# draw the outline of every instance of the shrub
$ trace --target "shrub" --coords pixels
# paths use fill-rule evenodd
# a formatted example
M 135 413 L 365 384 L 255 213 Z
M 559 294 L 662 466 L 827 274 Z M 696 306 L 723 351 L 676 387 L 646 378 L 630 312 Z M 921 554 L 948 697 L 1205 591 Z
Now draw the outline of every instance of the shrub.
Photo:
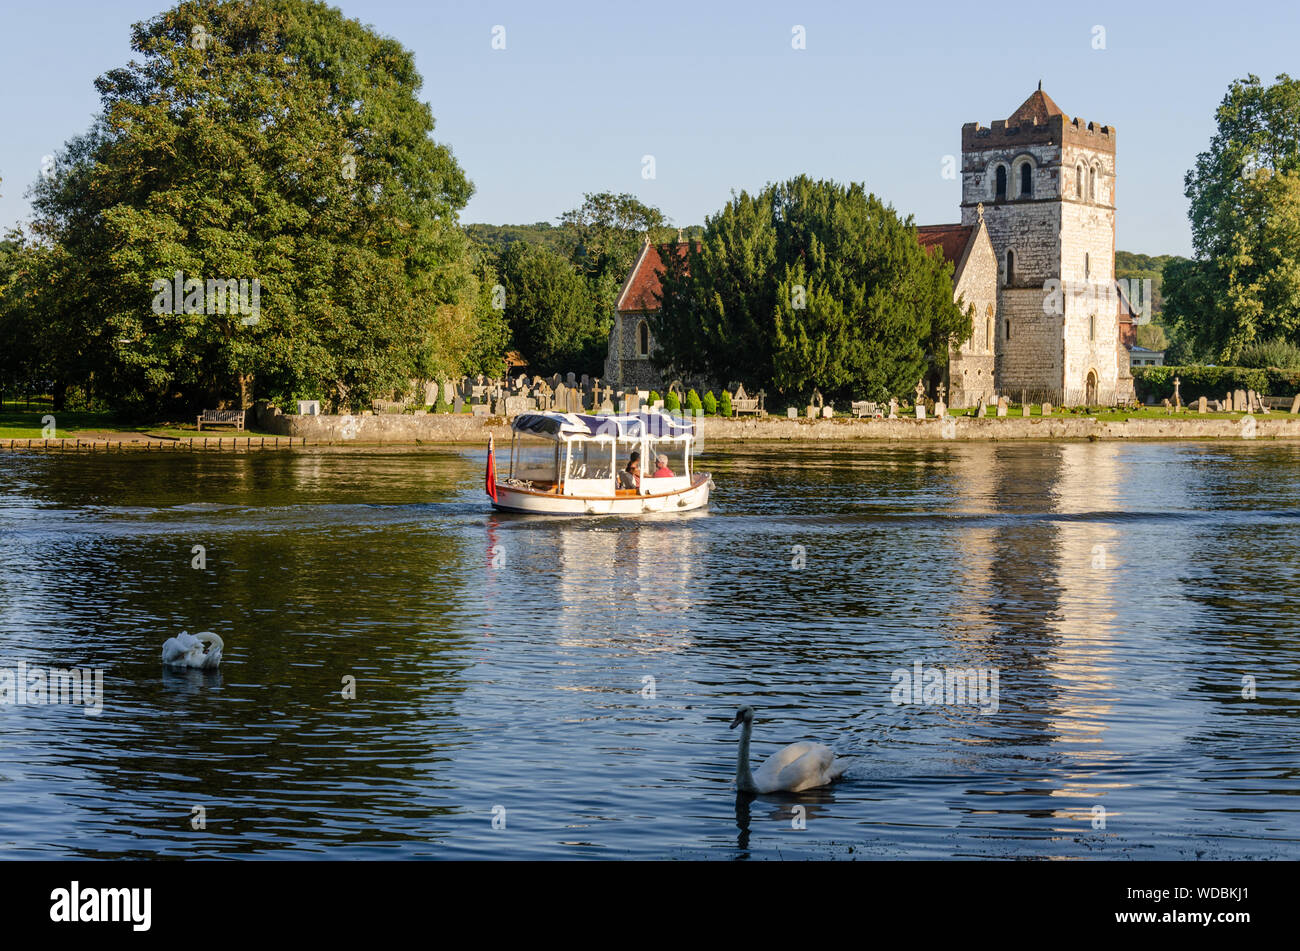
M 678 412 L 681 408 L 680 401 L 675 391 L 670 390 L 664 399 L 665 405 L 664 409 L 668 412 Z
M 444 399 L 440 391 L 432 408 L 432 412 L 438 414 L 445 413 L 449 413 L 451 409 Z
M 662 398 L 658 392 L 653 390 L 649 392 L 648 401 L 649 405 L 653 406 L 657 402 L 661 400 Z
M 730 392 L 723 388 L 719 402 L 719 411 L 722 416 L 728 418 L 732 417 L 733 413 L 731 397 Z
M 1290 395 L 1294 392 L 1288 380 L 1300 376 L 1300 371 L 1285 372 L 1234 366 L 1156 366 L 1132 368 L 1138 398 L 1145 402 L 1148 397 L 1157 402 L 1166 399 L 1173 400 L 1173 381 L 1176 376 L 1180 381 L 1179 393 L 1184 405 L 1204 395 L 1208 399 L 1218 399 L 1235 390 L 1252 390 L 1265 395 Z
M 692 388 L 688 391 L 686 399 L 686 408 L 692 413 L 699 413 L 702 409 L 702 402 L 696 390 Z
M 716 416 L 718 412 L 718 403 L 711 390 L 706 392 L 702 402 L 702 407 L 705 414 L 709 416 Z
M 1300 369 L 1300 347 L 1283 339 L 1276 339 L 1272 341 L 1252 344 L 1242 350 L 1238 363 L 1242 367 L 1263 369 L 1274 368 Z

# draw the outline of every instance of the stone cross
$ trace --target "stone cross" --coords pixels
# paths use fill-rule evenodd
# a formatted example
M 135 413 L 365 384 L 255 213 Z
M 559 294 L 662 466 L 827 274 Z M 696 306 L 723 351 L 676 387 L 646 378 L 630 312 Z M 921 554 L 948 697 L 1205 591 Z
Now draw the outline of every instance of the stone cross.
M 1176 376 L 1173 381 L 1174 389 L 1174 403 L 1175 407 L 1180 408 L 1182 406 L 1180 394 L 1180 379 Z
M 923 377 L 918 379 L 918 383 L 915 390 L 916 403 L 921 403 L 924 398 L 925 392 Z

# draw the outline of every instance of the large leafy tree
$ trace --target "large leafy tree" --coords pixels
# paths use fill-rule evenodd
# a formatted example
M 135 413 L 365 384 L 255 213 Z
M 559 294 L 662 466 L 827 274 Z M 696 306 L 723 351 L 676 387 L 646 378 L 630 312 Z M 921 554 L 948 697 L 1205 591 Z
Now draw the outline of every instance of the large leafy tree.
M 1300 343 L 1300 82 L 1283 74 L 1270 86 L 1253 75 L 1233 82 L 1216 112 L 1217 130 L 1208 150 L 1200 154 L 1185 180 L 1196 259 L 1171 261 L 1164 269 L 1165 311 L 1178 336 L 1197 357 L 1231 364 L 1250 343 L 1278 338 Z
M 68 144 L 53 178 L 34 187 L 38 234 L 73 263 L 58 282 L 57 305 L 78 309 L 90 331 L 80 345 L 96 349 L 101 362 L 98 382 L 120 400 L 151 404 L 248 400 L 255 383 L 259 397 L 317 396 L 351 407 L 407 388 L 410 380 L 452 372 L 480 335 L 472 261 L 456 216 L 473 190 L 448 148 L 432 140 L 433 116 L 417 96 L 421 83 L 409 51 L 323 4 L 306 0 L 187 1 L 132 29 L 132 46 L 141 58 L 98 79 L 104 111 L 89 134 Z M 242 314 L 154 312 L 153 282 L 178 272 L 198 280 L 259 279 L 261 290 L 258 323 L 245 322 Z
M 516 240 L 500 255 L 499 272 L 505 293 L 505 313 L 511 328 L 513 345 L 528 361 L 532 372 L 581 372 L 589 363 L 593 348 L 603 345 L 604 339 L 587 284 L 566 259 L 541 245 Z
M 751 195 L 743 191 L 706 222 L 702 240 L 683 254 L 660 248 L 665 265 L 660 313 L 653 320 L 660 368 L 671 373 L 774 387 L 784 393 L 806 392 L 817 386 L 829 397 L 908 395 L 921 375 L 946 357 L 949 340 L 965 339 L 971 332 L 970 319 L 953 300 L 952 265 L 922 249 L 912 226 L 859 184 L 843 185 L 802 176 Z

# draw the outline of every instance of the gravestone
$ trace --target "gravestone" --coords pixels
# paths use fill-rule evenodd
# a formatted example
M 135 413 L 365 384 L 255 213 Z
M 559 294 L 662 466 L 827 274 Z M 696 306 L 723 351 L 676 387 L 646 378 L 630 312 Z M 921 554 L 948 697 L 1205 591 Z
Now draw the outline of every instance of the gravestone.
M 482 403 L 477 403 L 472 405 L 472 414 L 475 416 L 480 416 L 485 417 L 489 415 L 489 410 L 487 405 Z
M 1173 407 L 1169 399 L 1166 398 L 1162 400 L 1161 406 L 1165 409 L 1167 415 L 1171 415 L 1173 411 Z
M 891 398 L 889 404 L 889 414 L 888 418 L 893 419 L 898 419 L 898 404 L 896 399 Z
M 464 404 L 463 400 L 460 394 L 458 393 L 454 396 L 453 405 L 453 412 L 458 415 L 463 412 Z
M 633 413 L 639 412 L 641 408 L 641 400 L 640 391 L 633 392 L 624 394 L 624 401 L 627 408 L 624 412 Z
M 1290 410 L 1290 414 L 1295 414 L 1300 413 L 1300 392 L 1293 399 Z
M 1198 414 L 1206 414 L 1208 410 L 1207 399 L 1205 396 L 1200 396 L 1197 402 L 1197 408 Z
M 1021 409 L 1022 413 L 1022 417 L 1029 417 L 1031 414 L 1031 405 L 1025 401 L 1022 395 Z
M 934 411 L 936 418 L 942 419 L 946 417 L 946 405 L 941 398 L 936 401 Z M 942 384 L 940 386 L 942 390 Z
M 1052 411 L 1052 404 L 1045 402 L 1041 406 L 1041 412 L 1042 416 L 1047 417 L 1051 415 Z
M 975 416 L 978 418 L 984 418 L 986 407 L 985 399 L 981 397 L 978 402 L 976 407 Z
M 796 407 L 790 406 L 787 410 L 787 417 L 790 419 L 798 419 L 798 412 Z M 1300 399 L 1300 397 L 1296 398 Z
M 552 407 L 556 412 L 567 412 L 568 388 L 562 382 L 554 387 Z
M 599 411 L 602 415 L 609 415 L 614 413 L 615 409 L 613 401 L 609 394 L 613 391 L 607 388 L 604 391 L 606 395 L 600 404 Z
M 1256 410 L 1257 397 L 1255 391 L 1251 390 L 1247 390 L 1246 403 L 1245 409 L 1247 413 L 1254 413 Z
M 916 419 L 923 420 L 926 418 L 926 412 L 924 402 L 918 402 L 915 406 Z
M 1001 396 L 998 398 L 996 414 L 998 418 L 1002 418 L 1007 416 L 1009 407 L 1009 402 L 1005 396 Z
M 1246 408 L 1246 395 L 1245 390 L 1234 390 L 1232 397 L 1233 412 L 1244 412 Z
M 806 408 L 806 415 L 808 419 L 816 419 L 819 413 L 819 408 L 809 404 Z
M 827 405 L 822 407 L 821 415 L 825 419 L 830 419 L 834 417 L 833 405 Z

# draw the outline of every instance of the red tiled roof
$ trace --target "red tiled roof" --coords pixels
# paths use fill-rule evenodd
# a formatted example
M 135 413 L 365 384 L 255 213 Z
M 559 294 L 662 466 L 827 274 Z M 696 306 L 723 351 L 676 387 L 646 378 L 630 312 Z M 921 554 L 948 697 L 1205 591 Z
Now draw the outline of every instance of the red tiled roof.
M 648 242 L 643 247 L 616 301 L 616 310 L 620 312 L 653 312 L 659 310 L 661 285 L 658 272 L 663 271 L 663 264 L 657 246 Z M 688 244 L 684 241 L 676 244 L 676 251 L 682 258 L 687 254 Z
M 1043 92 L 1040 86 L 1007 120 L 1007 127 L 1014 127 L 1022 125 L 1045 124 L 1049 117 L 1065 114 L 1047 94 Z
M 918 241 L 923 248 L 930 249 L 937 247 L 946 259 L 956 265 L 960 264 L 961 260 L 975 227 L 956 224 L 921 226 L 917 228 Z

